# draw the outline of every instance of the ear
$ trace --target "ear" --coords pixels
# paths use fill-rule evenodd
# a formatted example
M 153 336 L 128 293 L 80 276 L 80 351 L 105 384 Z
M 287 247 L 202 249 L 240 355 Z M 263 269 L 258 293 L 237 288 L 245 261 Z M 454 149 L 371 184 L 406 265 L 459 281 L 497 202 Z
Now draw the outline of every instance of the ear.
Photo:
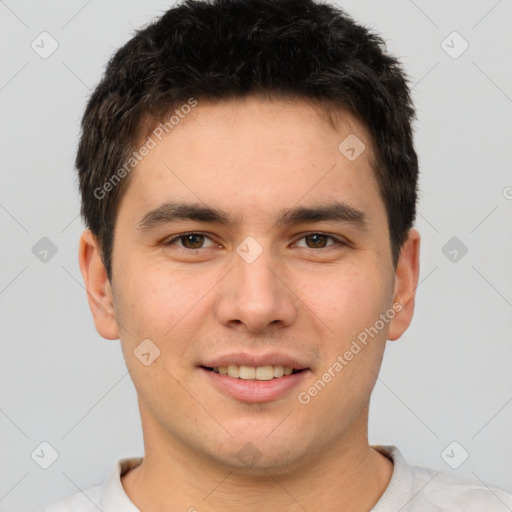
M 97 240 L 90 230 L 87 230 L 82 233 L 79 244 L 79 263 L 86 289 L 89 306 L 92 313 L 96 329 L 102 337 L 112 340 L 119 339 L 118 329 L 115 314 L 112 290 L 108 280 L 106 271 L 101 258 L 101 254 Z
M 419 273 L 420 235 L 416 229 L 411 228 L 408 234 L 408 238 L 402 248 L 397 265 L 395 276 L 394 304 L 401 304 L 401 310 L 397 309 L 397 313 L 390 323 L 390 327 L 388 333 L 388 339 L 393 341 L 397 339 L 404 333 L 411 323 L 414 311 L 415 303 L 415 293 L 418 285 Z

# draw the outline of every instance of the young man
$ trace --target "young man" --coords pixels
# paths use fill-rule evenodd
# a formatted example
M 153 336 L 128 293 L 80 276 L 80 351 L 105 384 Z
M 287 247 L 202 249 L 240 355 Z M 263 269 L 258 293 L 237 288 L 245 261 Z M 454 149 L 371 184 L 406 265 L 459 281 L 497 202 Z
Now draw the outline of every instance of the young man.
M 118 460 L 105 484 L 60 500 L 44 511 L 108 512 L 320 511 L 380 512 L 456 510 L 501 511 L 512 509 L 512 495 L 449 474 L 408 465 L 395 446 L 369 446 L 367 433 L 369 403 L 387 340 L 397 340 L 411 324 L 419 272 L 419 233 L 412 227 L 416 212 L 418 169 L 410 128 L 414 114 L 405 77 L 397 60 L 386 53 L 381 39 L 357 24 L 338 8 L 308 0 L 218 0 L 182 2 L 139 33 L 115 54 L 86 108 L 77 160 L 86 230 L 80 240 L 79 259 L 97 331 L 106 339 L 120 339 L 124 356 L 138 395 L 145 445 L 144 457 Z

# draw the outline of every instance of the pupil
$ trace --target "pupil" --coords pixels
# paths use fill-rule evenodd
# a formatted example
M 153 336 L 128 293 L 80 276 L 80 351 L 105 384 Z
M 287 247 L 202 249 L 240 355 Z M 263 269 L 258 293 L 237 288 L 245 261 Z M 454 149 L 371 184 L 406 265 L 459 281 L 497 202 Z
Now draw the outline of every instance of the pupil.
M 187 235 L 184 237 L 186 241 L 185 245 L 188 246 L 190 245 L 194 247 L 191 248 L 199 248 L 202 244 L 203 235 L 191 234 L 193 235 Z M 324 246 L 326 237 L 323 235 L 309 235 L 307 238 L 312 242 L 314 246 Z
M 198 246 L 200 247 L 202 240 L 203 235 L 197 235 L 191 234 L 193 235 L 189 235 L 185 236 L 185 240 L 186 240 L 185 246 L 192 245 L 193 247 L 191 248 L 199 248 L 196 246 L 200 245 Z M 187 243 L 191 240 L 192 240 L 192 243 L 190 244 Z M 196 243 L 194 243 L 193 239 L 196 239 Z M 197 239 L 199 239 L 199 242 L 197 242 Z
M 309 235 L 308 239 L 309 238 L 310 240 L 315 239 L 317 240 L 313 240 L 313 244 L 316 246 L 318 246 L 318 238 L 323 239 L 324 243 L 325 241 L 325 236 L 323 235 Z M 323 244 L 321 244 L 319 245 L 323 246 Z

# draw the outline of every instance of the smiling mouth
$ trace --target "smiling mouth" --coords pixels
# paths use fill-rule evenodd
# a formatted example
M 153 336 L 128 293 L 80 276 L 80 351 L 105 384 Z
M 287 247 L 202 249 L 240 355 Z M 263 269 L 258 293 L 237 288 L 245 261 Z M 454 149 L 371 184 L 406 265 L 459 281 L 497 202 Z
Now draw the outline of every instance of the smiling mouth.
M 238 365 L 229 365 L 212 368 L 214 367 L 201 366 L 203 369 L 229 377 L 236 379 L 267 381 L 284 377 L 304 371 L 306 369 L 294 369 L 290 367 L 286 367 L 279 365 L 271 366 L 271 365 L 255 367 L 254 366 Z

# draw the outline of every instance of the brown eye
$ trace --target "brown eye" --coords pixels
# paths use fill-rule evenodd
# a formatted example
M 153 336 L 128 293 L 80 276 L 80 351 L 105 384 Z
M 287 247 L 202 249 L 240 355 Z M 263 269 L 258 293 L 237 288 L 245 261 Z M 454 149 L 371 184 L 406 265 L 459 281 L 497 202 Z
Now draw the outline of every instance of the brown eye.
M 303 236 L 301 240 L 305 240 L 306 242 L 305 248 L 316 249 L 321 249 L 338 245 L 343 245 L 343 243 L 332 236 L 327 235 L 320 233 L 314 233 L 307 235 Z M 327 243 L 329 239 L 333 240 L 335 242 L 329 244 Z
M 326 246 L 327 238 L 330 238 L 325 235 L 317 234 L 312 234 L 314 235 L 309 235 L 305 237 L 305 239 L 311 242 L 312 246 L 311 248 L 322 248 Z
M 175 237 L 164 242 L 163 245 L 168 246 L 172 245 L 176 245 L 181 248 L 185 249 L 196 250 L 205 248 L 204 246 L 205 240 L 209 240 L 209 237 L 203 234 L 199 233 L 187 233 Z M 215 244 L 209 245 L 211 246 Z
M 192 234 L 188 234 L 190 235 L 185 235 L 179 238 L 184 241 L 183 244 L 185 248 L 196 249 L 201 248 L 201 247 L 204 242 L 204 235 Z

